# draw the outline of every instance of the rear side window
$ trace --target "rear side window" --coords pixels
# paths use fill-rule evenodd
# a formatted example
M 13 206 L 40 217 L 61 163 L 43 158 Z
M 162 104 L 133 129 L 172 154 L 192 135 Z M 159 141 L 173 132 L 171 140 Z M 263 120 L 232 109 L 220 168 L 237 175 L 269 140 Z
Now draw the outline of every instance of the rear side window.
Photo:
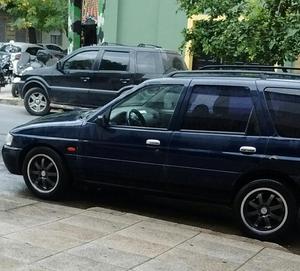
M 162 53 L 162 57 L 164 69 L 165 73 L 169 73 L 173 71 L 181 70 L 185 70 L 187 69 L 185 63 L 184 63 L 182 58 L 179 54 L 171 53 Z
M 253 126 L 252 122 L 255 121 L 255 115 L 254 108 L 249 89 L 243 87 L 229 86 L 195 86 L 190 99 L 187 111 L 185 115 L 182 129 L 193 130 L 199 130 L 223 132 L 245 133 L 249 129 L 251 128 L 251 134 L 255 134 L 257 128 Z
M 129 67 L 129 52 L 123 52 L 109 51 L 105 51 L 103 55 L 99 69 L 100 70 L 105 70 L 124 71 L 128 71 Z
M 162 67 L 161 66 L 160 57 L 159 53 L 151 52 L 137 52 L 137 71 L 138 73 L 147 74 L 159 74 L 163 73 Z
M 42 48 L 36 47 L 30 47 L 28 48 L 27 48 L 26 52 L 30 54 L 30 55 L 34 55 L 35 56 L 39 50 L 42 50 Z
M 277 131 L 279 135 L 283 137 L 287 137 L 300 138 L 300 89 L 266 89 L 265 94 L 269 110 L 274 124 Z

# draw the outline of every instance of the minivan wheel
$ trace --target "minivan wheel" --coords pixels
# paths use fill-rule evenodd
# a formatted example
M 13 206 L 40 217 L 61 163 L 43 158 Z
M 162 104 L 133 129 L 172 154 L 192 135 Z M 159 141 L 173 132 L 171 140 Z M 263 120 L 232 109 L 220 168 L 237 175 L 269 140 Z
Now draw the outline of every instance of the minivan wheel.
M 256 180 L 248 184 L 241 189 L 237 195 L 234 203 L 235 213 L 243 231 L 250 236 L 263 240 L 273 240 L 285 234 L 291 227 L 295 225 L 297 214 L 297 206 L 295 198 L 291 191 L 283 184 L 277 181 L 269 179 L 259 179 L 261 180 Z
M 36 87 L 27 91 L 24 98 L 24 105 L 27 111 L 32 115 L 38 116 L 42 116 L 48 114 L 50 110 L 50 102 L 47 94 L 42 88 Z
M 69 177 L 63 161 L 59 155 L 56 152 L 49 148 L 43 147 L 39 147 L 33 149 L 26 155 L 23 166 L 23 176 L 26 184 L 29 189 L 37 196 L 43 199 L 55 199 L 61 196 L 67 188 L 69 184 Z

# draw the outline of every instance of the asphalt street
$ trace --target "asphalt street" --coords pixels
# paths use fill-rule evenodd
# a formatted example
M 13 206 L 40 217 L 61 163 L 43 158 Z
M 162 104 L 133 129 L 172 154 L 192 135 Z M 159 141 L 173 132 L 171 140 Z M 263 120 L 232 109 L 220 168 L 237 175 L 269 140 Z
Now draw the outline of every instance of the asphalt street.
M 139 214 L 168 221 L 201 227 L 224 233 L 231 234 L 242 235 L 234 222 L 234 220 L 231 209 L 220 206 L 200 204 L 171 199 L 149 195 L 138 195 L 123 191 L 116 191 L 98 190 L 86 188 L 74 188 L 65 198 L 63 201 L 56 203 L 72 207 L 87 208 L 97 206 L 128 212 Z M 22 106 L 13 106 L 0 104 L 0 143 L 1 149 L 4 142 L 6 134 L 14 127 L 32 120 L 34 117 L 29 115 Z M 28 198 L 34 198 L 27 189 L 21 176 L 16 176 L 9 173 L 6 169 L 0 155 L 0 195 L 13 195 Z M 287 240 L 278 243 L 295 253 L 300 254 L 300 223 L 298 229 L 291 233 Z

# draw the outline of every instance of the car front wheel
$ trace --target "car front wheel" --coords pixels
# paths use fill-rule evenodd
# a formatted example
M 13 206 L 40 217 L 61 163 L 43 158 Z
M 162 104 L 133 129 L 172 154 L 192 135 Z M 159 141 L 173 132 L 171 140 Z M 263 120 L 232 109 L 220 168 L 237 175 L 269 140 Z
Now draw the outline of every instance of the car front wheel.
M 24 105 L 27 111 L 32 115 L 38 116 L 42 116 L 48 114 L 50 110 L 50 102 L 47 94 L 42 88 L 36 87 L 27 91 L 24 98 Z
M 248 184 L 241 189 L 237 195 L 234 203 L 235 213 L 243 231 L 250 236 L 263 240 L 272 240 L 276 239 L 284 234 L 295 224 L 297 215 L 297 206 L 295 198 L 292 192 L 283 184 L 277 181 L 269 179 L 259 179 L 261 180 L 256 180 Z
M 23 176 L 26 184 L 29 189 L 37 196 L 43 199 L 55 199 L 62 196 L 63 192 L 68 188 L 69 182 L 69 176 L 63 161 L 59 155 L 53 150 L 49 148 L 43 147 L 39 147 L 32 150 L 26 155 L 23 166 Z

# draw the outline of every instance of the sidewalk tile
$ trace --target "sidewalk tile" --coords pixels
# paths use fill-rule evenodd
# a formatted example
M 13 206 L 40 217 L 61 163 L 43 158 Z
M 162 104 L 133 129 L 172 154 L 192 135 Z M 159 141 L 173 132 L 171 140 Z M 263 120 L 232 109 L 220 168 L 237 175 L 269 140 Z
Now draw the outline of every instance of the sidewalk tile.
M 261 250 L 264 247 L 256 245 L 229 239 L 224 237 L 216 236 L 210 234 L 202 233 L 182 244 L 178 247 L 192 252 L 196 251 L 198 253 L 204 256 L 208 256 L 218 258 L 223 260 L 237 263 L 241 264 L 248 260 Z
M 38 262 L 32 266 L 37 266 L 41 268 L 45 268 L 52 271 L 83 271 L 81 270 L 88 271 L 125 271 L 125 269 L 105 263 L 100 263 L 96 261 L 83 257 L 79 256 L 75 256 L 67 253 L 61 253 L 47 258 Z
M 254 270 L 263 271 L 300 271 L 300 256 L 293 254 L 274 249 L 265 248 L 257 255 L 248 262 L 238 270 L 241 271 L 250 271 Z
M 97 243 L 95 241 L 88 244 L 69 250 L 68 253 L 79 256 L 86 257 L 93 260 L 98 262 L 105 263 L 124 268 L 131 268 L 140 264 L 148 260 L 149 258 L 138 254 L 130 253 L 107 246 L 103 244 Z
M 184 249 L 175 248 L 160 256 L 144 264 L 137 267 L 132 270 L 139 271 L 233 271 L 240 265 L 233 262 L 225 261 L 221 259 L 202 255 L 196 252 L 192 252 Z
M 152 242 L 148 242 L 143 240 L 141 240 L 134 238 L 123 236 L 120 234 L 113 234 L 113 235 L 102 238 L 95 241 L 94 243 L 101 245 L 102 245 L 130 253 L 137 254 L 148 257 L 155 257 L 160 254 L 170 249 L 171 248 L 170 246 L 166 246 Z
M 13 271 L 17 270 L 18 267 L 20 267 L 24 266 L 24 263 L 21 262 L 11 258 L 5 257 L 1 255 L 0 256 L 0 271 Z
M 54 250 L 46 249 L 42 248 L 33 246 L 27 243 L 20 242 L 4 238 L 0 238 L 0 255 L 3 256 L 11 258 L 21 262 L 27 263 L 31 263 L 53 254 L 54 254 Z

